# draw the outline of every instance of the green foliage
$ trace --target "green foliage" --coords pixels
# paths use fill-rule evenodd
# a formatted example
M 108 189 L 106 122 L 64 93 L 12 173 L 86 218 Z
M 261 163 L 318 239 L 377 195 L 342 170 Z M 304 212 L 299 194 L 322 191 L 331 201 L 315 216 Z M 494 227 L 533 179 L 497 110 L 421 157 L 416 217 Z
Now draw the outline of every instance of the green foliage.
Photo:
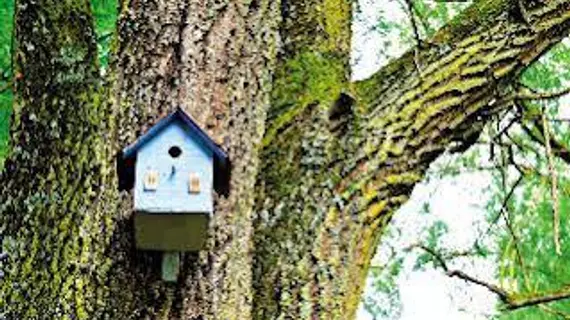
M 446 223 L 440 220 L 438 220 L 431 225 L 427 229 L 427 234 L 425 237 L 425 246 L 434 251 L 439 251 L 440 240 L 444 235 L 448 233 L 448 227 Z M 414 270 L 420 270 L 426 267 L 426 265 L 431 264 L 435 267 L 440 267 L 439 263 L 434 256 L 427 252 L 423 251 L 418 258 L 414 267 Z
M 8 149 L 9 133 L 9 124 L 11 112 L 12 96 L 12 91 L 6 90 L 0 94 L 0 170 L 2 169 L 4 160 L 7 154 Z
M 371 267 L 370 272 L 372 281 L 371 285 L 381 294 L 373 295 L 367 295 L 363 297 L 363 306 L 368 313 L 373 315 L 374 319 L 397 319 L 401 316 L 402 309 L 399 290 L 394 290 L 397 285 L 397 280 L 403 266 L 403 259 L 401 257 L 391 261 L 388 265 L 377 267 Z
M 568 260 L 570 259 L 570 253 L 566 248 L 559 257 L 555 252 L 553 243 L 552 222 L 552 206 L 548 184 L 541 177 L 531 177 L 520 188 L 521 192 L 514 195 L 509 207 L 514 229 L 519 241 L 514 241 L 511 235 L 503 232 L 499 237 L 501 253 L 498 259 L 499 266 L 497 278 L 502 285 L 519 293 L 531 295 L 550 290 L 558 290 L 570 281 L 570 276 L 567 271 Z M 497 319 L 505 320 L 540 319 L 560 319 L 555 315 L 548 314 L 538 307 L 524 309 L 516 312 L 505 312 L 499 315 Z M 570 199 L 567 194 L 560 194 L 560 212 L 562 221 L 568 221 L 570 205 Z M 562 222 L 561 239 L 564 249 L 569 242 L 570 226 Z M 549 304 L 549 306 L 570 313 L 570 301 L 563 300 Z M 523 260 L 522 266 L 517 255 L 517 249 Z M 561 182 L 568 186 L 568 181 Z
M 390 252 L 383 252 L 379 253 L 380 259 L 374 259 L 381 261 L 373 263 L 370 269 L 368 279 L 368 285 L 373 288 L 375 294 L 363 295 L 362 300 L 362 306 L 374 320 L 381 319 L 386 320 L 399 319 L 402 312 L 402 306 L 397 281 L 402 271 L 404 263 L 404 257 L 390 247 Z M 391 227 L 386 232 L 385 237 L 390 238 L 394 238 L 398 232 L 397 228 Z
M 14 7 L 14 0 L 0 0 L 0 30 L 3 30 L 0 34 L 0 67 L 2 71 L 2 79 L 8 76 L 9 68 L 11 64 L 11 53 L 13 17 Z
M 519 152 L 520 162 L 524 161 L 535 169 L 526 175 L 506 206 L 516 238 L 510 232 L 502 231 L 497 235 L 501 251 L 498 257 L 498 282 L 523 295 L 536 295 L 546 291 L 559 290 L 570 282 L 570 276 L 566 270 L 570 259 L 570 224 L 565 223 L 570 217 L 570 177 L 566 174 L 570 168 L 569 164 L 554 157 L 558 186 L 558 203 L 553 203 L 551 184 L 552 177 L 549 170 L 547 156 L 544 147 L 532 140 L 523 132 L 513 134 L 514 138 L 527 146 L 526 150 Z M 560 90 L 568 85 L 570 70 L 570 49 L 566 41 L 555 47 L 522 75 L 521 80 L 525 85 L 541 92 Z M 548 308 L 532 307 L 519 310 L 515 312 L 504 312 L 496 317 L 501 320 L 520 320 L 527 319 L 552 320 L 562 318 L 554 312 L 570 313 L 570 301 L 562 300 L 548 304 Z M 540 121 L 540 109 L 544 108 L 548 118 L 560 118 L 565 104 L 558 100 L 551 100 L 526 105 L 532 110 L 525 117 L 527 121 Z M 570 131 L 567 124 L 563 122 L 549 121 L 555 139 L 570 147 Z M 560 238 L 562 246 L 561 256 L 556 254 L 554 245 L 553 222 L 553 214 L 554 206 L 558 206 L 561 223 Z M 502 181 L 500 171 L 495 176 L 495 195 L 500 194 Z M 495 196 L 489 207 L 497 207 L 498 200 Z
M 423 1 L 412 1 L 414 13 L 417 18 L 417 22 L 420 33 L 423 39 L 430 39 L 436 32 L 440 28 L 450 21 L 454 15 L 467 7 L 472 1 L 453 2 Z
M 522 74 L 520 81 L 527 86 L 544 91 L 551 90 L 562 87 L 562 83 L 570 80 L 570 50 L 569 46 L 570 42 L 566 39 L 552 48 L 546 55 L 541 58 L 539 62 L 535 63 Z
M 392 5 L 388 7 L 399 7 L 402 12 L 408 13 L 403 16 L 392 13 L 390 9 L 386 10 L 382 9 L 382 13 L 376 22 L 370 28 L 369 33 L 375 33 L 380 36 L 381 46 L 378 55 L 384 59 L 389 59 L 395 57 L 395 48 L 410 47 L 417 45 L 417 40 L 413 31 L 408 6 L 406 0 L 391 0 Z M 431 37 L 454 16 L 469 5 L 471 1 L 454 2 L 415 0 L 412 4 L 413 15 L 418 34 L 421 41 L 425 41 Z M 359 12 L 357 10 L 357 20 Z
M 9 120 L 11 111 L 12 95 L 10 90 L 12 75 L 11 58 L 13 17 L 14 7 L 14 0 L 0 0 L 0 30 L 3 30 L 0 33 L 0 169 L 2 168 L 3 160 L 6 156 L 9 131 Z
M 108 66 L 111 44 L 114 38 L 116 27 L 115 29 L 118 14 L 117 9 L 118 5 L 117 0 L 90 0 L 95 21 L 95 29 L 98 39 L 98 43 L 99 63 L 104 70 Z

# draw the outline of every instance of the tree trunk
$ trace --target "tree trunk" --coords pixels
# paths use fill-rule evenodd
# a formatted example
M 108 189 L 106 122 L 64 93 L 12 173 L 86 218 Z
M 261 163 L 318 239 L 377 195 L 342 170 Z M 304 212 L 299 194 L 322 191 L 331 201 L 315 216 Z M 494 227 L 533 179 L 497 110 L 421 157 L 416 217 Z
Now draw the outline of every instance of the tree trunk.
M 119 113 L 119 129 L 118 140 L 122 146 L 129 144 L 158 119 L 179 106 L 184 109 L 228 152 L 232 165 L 229 197 L 218 197 L 207 248 L 198 254 L 184 254 L 182 275 L 176 285 L 165 284 L 158 276 L 156 256 L 141 252 L 136 253 L 143 259 L 127 258 L 115 264 L 121 267 L 114 278 L 121 282 L 121 301 L 129 301 L 130 305 L 124 310 L 123 319 L 135 310 L 142 317 L 154 318 L 160 313 L 172 318 L 199 319 L 249 319 L 251 312 L 252 297 L 251 250 L 253 190 L 259 161 L 258 151 L 263 132 L 277 47 L 278 3 L 263 0 L 245 1 L 212 1 L 145 0 L 130 2 L 121 15 L 119 23 L 119 44 L 115 64 L 114 107 Z M 123 235 L 131 234 L 131 206 L 127 200 L 121 210 L 125 228 L 118 233 Z M 123 244 L 119 251 L 132 256 L 132 238 L 120 237 Z
M 0 293 L 0 310 L 4 319 L 85 319 L 100 315 L 101 304 L 110 297 L 105 289 L 108 280 L 110 231 L 114 228 L 113 185 L 112 149 L 105 142 L 112 138 L 111 110 L 101 100 L 100 85 L 96 66 L 97 50 L 88 1 L 18 1 L 16 9 L 15 89 L 17 93 L 11 127 L 12 148 L 1 177 L 0 190 L 0 213 L 3 251 L 9 255 L 2 265 L 3 278 Z
M 523 4 L 513 0 L 480 1 L 422 46 L 395 61 L 367 80 L 349 84 L 351 2 L 347 0 L 226 1 L 134 0 L 122 3 L 113 68 L 105 89 L 100 88 L 95 65 L 95 45 L 87 1 L 60 2 L 19 0 L 16 21 L 16 101 L 12 131 L 12 149 L 3 174 L 0 194 L 3 247 L 9 258 L 4 262 L 0 308 L 8 319 L 347 319 L 354 318 L 368 266 L 384 226 L 422 176 L 429 163 L 452 144 L 470 144 L 489 117 L 499 111 L 510 81 L 551 46 L 563 38 L 569 28 L 570 6 L 568 1 Z M 130 193 L 117 191 L 113 155 L 178 105 L 188 111 L 229 154 L 233 171 L 229 196 L 218 196 L 206 251 L 183 255 L 182 273 L 176 284 L 165 283 L 160 279 L 159 254 L 134 250 Z

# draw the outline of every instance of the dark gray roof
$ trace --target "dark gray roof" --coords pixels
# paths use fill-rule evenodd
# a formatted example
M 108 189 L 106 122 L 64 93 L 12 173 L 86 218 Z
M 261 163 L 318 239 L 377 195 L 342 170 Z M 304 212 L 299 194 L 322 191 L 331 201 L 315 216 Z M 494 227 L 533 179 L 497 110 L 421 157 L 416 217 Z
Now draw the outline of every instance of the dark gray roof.
M 152 139 L 172 122 L 178 119 L 193 133 L 195 133 L 204 144 L 207 147 L 214 153 L 214 156 L 221 160 L 227 159 L 227 155 L 193 120 L 185 111 L 178 107 L 175 111 L 162 119 L 152 127 L 143 135 L 140 137 L 132 144 L 123 149 L 122 153 L 124 159 L 133 157 L 139 149 Z
M 178 120 L 182 122 L 185 126 L 201 140 L 202 144 L 208 148 L 213 152 L 214 172 L 214 188 L 220 194 L 228 195 L 229 191 L 229 186 L 230 172 L 231 168 L 227 154 L 195 123 L 189 115 L 180 108 L 177 108 L 174 112 L 163 118 L 132 144 L 122 150 L 117 158 L 117 167 L 119 182 L 119 190 L 130 190 L 134 185 L 134 176 L 135 172 L 134 167 L 138 150 L 151 140 L 172 122 Z

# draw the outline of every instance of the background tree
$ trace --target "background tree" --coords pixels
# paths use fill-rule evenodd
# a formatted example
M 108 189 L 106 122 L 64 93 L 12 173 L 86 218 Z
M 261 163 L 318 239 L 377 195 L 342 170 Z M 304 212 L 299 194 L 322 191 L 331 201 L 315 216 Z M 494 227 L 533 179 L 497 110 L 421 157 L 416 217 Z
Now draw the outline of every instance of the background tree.
M 263 0 L 241 1 L 208 1 L 146 0 L 121 3 L 109 73 L 101 78 L 90 4 L 83 0 L 61 2 L 20 0 L 16 3 L 13 56 L 14 104 L 11 127 L 12 144 L 1 179 L 0 204 L 5 259 L 0 306 L 7 318 L 35 318 L 199 318 L 246 319 L 301 318 L 346 319 L 354 316 L 370 261 L 383 228 L 434 159 L 451 145 L 461 149 L 473 143 L 487 120 L 511 105 L 512 82 L 523 70 L 568 33 L 568 2 L 480 1 L 430 39 L 365 81 L 349 83 L 351 2 L 342 0 L 268 2 Z M 113 160 L 117 151 L 178 105 L 185 109 L 227 150 L 233 163 L 230 196 L 217 198 L 207 251 L 184 255 L 182 274 L 177 284 L 163 284 L 157 273 L 158 255 L 133 250 L 130 194 L 117 192 Z

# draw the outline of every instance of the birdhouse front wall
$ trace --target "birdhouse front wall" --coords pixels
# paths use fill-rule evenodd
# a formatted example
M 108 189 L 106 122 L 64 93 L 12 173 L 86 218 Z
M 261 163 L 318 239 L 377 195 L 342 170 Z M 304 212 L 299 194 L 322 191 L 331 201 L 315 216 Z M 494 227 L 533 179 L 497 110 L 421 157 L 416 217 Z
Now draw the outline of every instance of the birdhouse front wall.
M 134 205 L 136 211 L 154 213 L 212 213 L 213 171 L 213 155 L 211 150 L 201 143 L 201 140 L 178 121 L 174 121 L 152 138 L 138 151 L 137 156 L 135 175 L 135 186 Z

